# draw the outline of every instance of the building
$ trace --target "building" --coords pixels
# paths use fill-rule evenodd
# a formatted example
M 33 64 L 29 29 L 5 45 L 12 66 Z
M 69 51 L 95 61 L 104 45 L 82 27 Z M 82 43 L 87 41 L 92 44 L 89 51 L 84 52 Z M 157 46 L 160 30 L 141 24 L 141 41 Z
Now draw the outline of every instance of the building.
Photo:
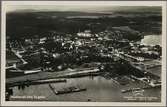
M 86 30 L 83 32 L 78 32 L 77 35 L 79 37 L 87 37 L 88 38 L 92 36 L 91 31 L 90 30 Z

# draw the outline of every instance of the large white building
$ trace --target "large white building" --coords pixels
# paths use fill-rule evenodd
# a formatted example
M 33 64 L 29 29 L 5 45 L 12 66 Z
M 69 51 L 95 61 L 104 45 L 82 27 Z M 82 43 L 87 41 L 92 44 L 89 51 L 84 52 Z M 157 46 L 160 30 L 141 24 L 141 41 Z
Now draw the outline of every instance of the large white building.
M 79 32 L 78 31 L 77 36 L 82 37 L 91 37 L 91 31 L 90 30 L 86 30 L 83 32 Z

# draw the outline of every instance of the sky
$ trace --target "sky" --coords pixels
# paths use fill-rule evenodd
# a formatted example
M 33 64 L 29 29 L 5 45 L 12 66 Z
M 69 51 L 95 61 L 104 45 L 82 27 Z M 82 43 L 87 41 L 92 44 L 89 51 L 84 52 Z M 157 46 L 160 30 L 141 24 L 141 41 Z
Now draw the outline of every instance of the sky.
M 160 7 L 154 6 L 108 6 L 98 5 L 100 6 L 93 5 L 95 6 L 91 5 L 85 5 L 87 6 L 83 5 L 11 5 L 7 7 L 7 12 L 20 11 L 71 11 L 88 12 L 104 12 L 121 11 L 160 11 Z

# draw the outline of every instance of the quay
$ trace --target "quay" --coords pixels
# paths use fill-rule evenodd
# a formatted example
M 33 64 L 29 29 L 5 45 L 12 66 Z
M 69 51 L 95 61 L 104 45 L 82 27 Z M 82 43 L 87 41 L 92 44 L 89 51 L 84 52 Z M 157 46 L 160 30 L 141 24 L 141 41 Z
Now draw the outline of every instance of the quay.
M 20 82 L 26 82 L 27 80 L 32 81 L 42 80 L 47 79 L 64 78 L 77 77 L 83 76 L 87 76 L 98 75 L 99 73 L 99 69 L 95 68 L 93 68 L 89 70 L 87 68 L 86 70 L 84 69 L 79 71 L 76 69 L 72 71 L 68 70 L 68 69 L 63 71 L 55 72 L 41 72 L 33 74 L 25 75 L 17 77 L 11 78 L 7 78 L 6 81 L 7 85 L 10 84 L 14 84 Z
M 20 86 L 18 87 L 25 85 L 23 86 L 36 85 L 41 84 L 54 83 L 65 82 L 68 80 L 64 79 L 49 79 L 45 80 L 41 80 L 33 81 L 26 80 L 28 81 L 21 82 L 11 83 L 7 84 L 7 87 L 11 87 Z

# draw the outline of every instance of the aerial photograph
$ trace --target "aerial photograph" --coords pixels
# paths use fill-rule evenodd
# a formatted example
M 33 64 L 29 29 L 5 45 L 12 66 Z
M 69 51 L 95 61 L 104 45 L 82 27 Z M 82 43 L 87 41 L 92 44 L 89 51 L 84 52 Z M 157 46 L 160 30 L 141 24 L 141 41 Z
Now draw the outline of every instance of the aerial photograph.
M 161 102 L 161 98 L 162 62 L 162 6 L 135 6 L 85 5 L 58 5 L 11 5 L 7 7 L 6 18 L 6 42 L 5 84 L 5 101 L 38 101 L 67 102 Z

